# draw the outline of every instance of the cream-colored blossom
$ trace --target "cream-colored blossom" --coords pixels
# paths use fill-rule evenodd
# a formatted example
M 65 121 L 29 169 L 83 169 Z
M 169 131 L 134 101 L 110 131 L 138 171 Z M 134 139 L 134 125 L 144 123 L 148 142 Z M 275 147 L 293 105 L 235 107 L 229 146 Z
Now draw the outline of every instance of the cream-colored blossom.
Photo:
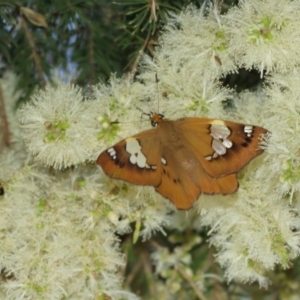
M 170 217 L 168 215 L 174 208 L 170 201 L 157 194 L 152 187 L 143 186 L 142 188 L 132 184 L 106 178 L 101 180 L 102 184 L 99 188 L 104 194 L 111 195 L 107 200 L 104 196 L 103 200 L 107 205 L 113 207 L 113 209 L 107 211 L 109 219 L 114 226 L 116 232 L 122 234 L 130 232 L 132 228 L 128 225 L 134 221 L 140 224 L 135 226 L 134 230 L 135 238 L 142 238 L 142 240 L 148 239 L 157 231 L 164 233 L 164 228 L 169 222 Z M 99 172 L 97 176 L 100 176 Z
M 97 145 L 97 135 L 99 131 L 97 117 L 97 112 L 91 101 L 84 101 L 83 97 L 79 88 L 69 85 L 62 85 L 55 87 L 49 87 L 44 91 L 39 92 L 34 95 L 32 101 L 25 105 L 21 111 L 21 121 L 23 132 L 23 136 L 27 150 L 37 161 L 44 165 L 51 166 L 55 168 L 60 169 L 86 162 L 91 159 Z
M 268 73 L 272 71 L 279 72 L 286 72 L 292 70 L 295 65 L 299 64 L 300 60 L 300 43 L 298 31 L 300 24 L 299 14 L 300 6 L 300 1 L 294 1 L 280 0 L 275 2 L 272 0 L 252 0 L 250 1 L 242 0 L 238 6 L 231 9 L 224 17 L 227 21 L 225 30 L 227 37 L 229 34 L 229 47 L 228 51 L 234 58 L 238 66 L 250 69 L 255 68 L 260 71 L 262 77 L 264 70 Z
M 280 265 L 284 268 L 288 267 L 291 260 L 300 255 L 298 246 L 300 242 L 299 232 L 300 228 L 300 220 L 294 210 L 289 207 L 288 201 L 276 201 L 277 195 L 271 192 L 267 189 L 262 190 L 260 186 L 262 181 L 255 184 L 257 185 L 250 185 L 244 182 L 243 187 L 240 187 L 238 200 L 235 205 L 226 209 L 212 210 L 202 217 L 202 224 L 212 226 L 210 242 L 218 248 L 217 260 L 225 270 L 225 275 L 229 281 L 234 280 L 245 283 L 258 282 L 261 287 L 267 287 L 270 282 L 266 274 L 271 270 L 274 270 L 276 265 Z
M 177 67 L 177 72 L 188 72 L 192 77 L 187 77 L 186 80 L 191 81 L 196 81 L 205 74 L 208 80 L 221 77 L 225 74 L 236 71 L 236 67 L 233 58 L 228 50 L 228 37 L 223 25 L 223 21 L 216 6 L 212 4 L 209 12 L 205 15 L 202 9 L 198 10 L 194 6 L 190 6 L 178 15 L 172 14 L 169 19 L 167 24 L 164 29 L 164 33 L 161 38 L 160 41 L 163 46 L 157 51 L 156 55 L 158 63 L 162 65 L 163 61 L 169 65 L 169 72 Z
M 2 183 L 8 181 L 13 176 L 14 172 L 19 169 L 26 159 L 27 158 L 27 154 L 25 150 L 23 149 L 16 149 L 18 150 L 10 149 L 5 149 L 1 151 L 0 160 L 0 183 Z
M 191 6 L 179 15 L 172 15 L 160 40 L 161 47 L 157 47 L 154 61 L 145 55 L 140 66 L 140 73 L 138 78 L 144 82 L 147 82 L 147 88 L 156 91 L 155 74 L 157 74 L 159 81 L 159 106 L 162 111 L 176 118 L 184 116 L 216 116 L 221 109 L 220 102 L 226 99 L 230 99 L 230 92 L 221 86 L 216 79 L 221 77 L 225 74 L 235 72 L 236 68 L 233 63 L 233 59 L 229 54 L 227 48 L 228 41 L 219 15 L 217 9 L 213 6 L 208 16 L 204 16 L 203 11 Z
M 101 152 L 120 140 L 151 127 L 146 114 L 152 111 L 164 113 L 166 118 L 175 119 L 186 116 L 210 116 L 264 127 L 272 132 L 266 154 L 260 156 L 239 172 L 240 190 L 232 195 L 201 195 L 194 211 L 175 213 L 170 201 L 162 198 L 152 187 L 138 187 L 126 182 L 109 179 L 97 168 L 88 164 L 49 176 L 47 170 L 35 165 L 28 165 L 12 164 L 14 154 L 0 157 L 0 179 L 9 174 L 1 207 L 0 227 L 2 231 L 0 264 L 17 278 L 4 284 L 1 288 L 7 299 L 32 298 L 58 299 L 72 297 L 76 299 L 93 299 L 107 295 L 113 299 L 134 299 L 135 297 L 121 289 L 121 279 L 117 272 L 123 261 L 116 235 L 134 231 L 134 238 L 148 239 L 155 231 L 165 232 L 165 227 L 184 232 L 185 228 L 203 230 L 203 225 L 210 226 L 210 240 L 217 250 L 216 259 L 224 269 L 226 279 L 244 282 L 257 282 L 264 288 L 270 283 L 267 273 L 277 266 L 288 267 L 298 255 L 300 222 L 296 209 L 289 206 L 289 202 L 299 205 L 299 111 L 299 72 L 296 68 L 299 62 L 298 27 L 298 1 L 282 1 L 277 2 L 249 0 L 221 17 L 214 6 L 206 18 L 201 11 L 191 7 L 178 16 L 171 16 L 153 60 L 144 55 L 138 79 L 112 77 L 109 84 L 99 84 L 85 102 L 80 89 L 69 85 L 61 85 L 36 94 L 21 111 L 23 132 L 28 151 L 39 163 L 59 169 L 96 159 Z M 165 279 L 165 295 L 172 298 L 180 292 L 185 281 L 182 274 L 187 276 L 204 292 L 207 278 L 216 276 L 205 270 L 194 271 L 191 249 L 201 243 L 197 233 L 189 240 L 173 250 L 157 247 L 152 256 L 158 274 Z M 219 78 L 242 66 L 270 72 L 274 71 L 287 72 L 295 67 L 294 74 L 273 76 L 265 87 L 237 94 L 218 84 Z M 172 244 L 179 243 L 173 235 L 169 240 Z M 222 102 L 229 99 L 231 104 L 227 108 Z M 160 79 L 157 86 L 155 75 Z M 9 157 L 8 164 L 3 161 Z
M 261 113 L 269 109 L 268 104 L 268 98 L 265 92 L 262 88 L 258 87 L 255 91 L 246 90 L 239 93 L 232 93 L 231 98 L 229 104 L 230 109 L 223 109 L 220 113 L 219 117 L 222 119 L 229 120 L 246 124 L 251 124 L 267 128 L 265 114 Z
M 108 146 L 112 143 L 135 133 L 145 128 L 149 128 L 150 123 L 148 118 L 141 119 L 141 110 L 144 110 L 143 102 L 148 102 L 149 96 L 143 87 L 143 85 L 138 82 L 133 83 L 130 78 L 122 78 L 122 79 L 112 76 L 108 85 L 101 83 L 93 87 L 93 92 L 92 97 L 97 102 L 98 120 L 100 124 L 100 130 L 98 136 L 99 140 Z M 157 107 L 157 103 L 155 100 L 153 107 L 145 109 L 144 113 L 149 113 L 151 109 Z M 150 103 L 153 103 L 153 98 Z
M 220 19 L 216 9 L 212 10 L 208 17 L 203 16 L 203 12 L 198 10 L 193 7 L 191 7 L 178 16 L 172 16 L 161 38 L 161 47 L 157 48 L 154 61 L 145 55 L 140 66 L 140 73 L 138 78 L 144 82 L 147 82 L 147 88 L 152 90 L 152 94 L 156 89 L 155 74 L 157 74 L 159 81 L 159 106 L 162 112 L 175 118 L 186 116 L 216 116 L 217 112 L 221 110 L 220 102 L 231 97 L 229 91 L 220 85 L 216 79 L 221 77 L 226 73 L 236 71 L 233 60 L 228 54 L 227 49 L 227 38 L 220 23 Z
M 0 263 L 2 268 L 13 275 L 13 279 L 2 283 L 1 290 L 5 295 L 5 299 L 59 299 L 63 298 L 82 299 L 94 299 L 105 295 L 115 299 L 138 299 L 134 295 L 121 289 L 121 279 L 117 272 L 118 268 L 124 264 L 119 248 L 118 240 L 114 235 L 113 227 L 106 217 L 106 212 L 109 207 L 100 200 L 104 195 L 100 190 L 99 176 L 96 176 L 95 167 L 80 172 L 72 171 L 60 173 L 57 177 L 49 176 L 45 169 L 41 169 L 35 166 L 24 166 L 16 173 L 7 185 L 5 196 L 1 201 L 0 212 L 1 243 Z M 98 193 L 98 197 L 90 197 L 95 189 Z
M 300 119 L 299 115 L 300 109 L 299 99 L 300 91 L 299 83 L 300 77 L 299 71 L 295 71 L 290 74 L 283 76 L 284 75 L 275 74 L 268 79 L 268 84 L 266 87 L 266 91 L 269 97 L 268 102 L 268 106 L 270 111 L 270 115 L 265 124 L 269 127 L 272 134 L 268 144 L 268 152 L 271 154 L 266 163 L 268 175 L 273 182 L 273 186 L 280 195 L 289 195 L 290 200 L 294 200 L 299 205 L 298 201 L 300 188 L 300 176 L 299 169 L 300 163 L 299 152 L 300 146 L 299 139 L 300 129 L 299 125 Z

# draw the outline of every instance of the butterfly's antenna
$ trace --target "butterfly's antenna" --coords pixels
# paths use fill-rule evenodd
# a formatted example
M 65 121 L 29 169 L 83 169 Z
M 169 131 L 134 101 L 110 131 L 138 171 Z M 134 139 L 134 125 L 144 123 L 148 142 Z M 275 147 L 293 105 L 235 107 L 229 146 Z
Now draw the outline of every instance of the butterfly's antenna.
M 153 112 L 147 113 L 145 113 L 141 108 L 137 107 L 136 108 L 142 112 L 140 119 L 141 122 L 142 120 L 142 116 L 145 115 L 149 117 L 151 117 L 152 113 Z
M 156 72 L 155 76 L 157 89 L 158 99 L 157 104 L 158 102 L 157 107 L 157 113 L 159 113 L 159 104 L 160 98 L 159 87 L 159 83 L 158 85 L 159 81 L 158 76 Z
M 110 122 L 110 126 L 115 125 L 121 124 L 125 124 L 140 123 L 142 121 L 147 121 L 145 120 L 141 120 L 137 121 L 120 121 L 122 122 L 118 121 L 114 121 Z M 150 116 L 150 114 L 143 113 L 146 114 L 148 116 Z

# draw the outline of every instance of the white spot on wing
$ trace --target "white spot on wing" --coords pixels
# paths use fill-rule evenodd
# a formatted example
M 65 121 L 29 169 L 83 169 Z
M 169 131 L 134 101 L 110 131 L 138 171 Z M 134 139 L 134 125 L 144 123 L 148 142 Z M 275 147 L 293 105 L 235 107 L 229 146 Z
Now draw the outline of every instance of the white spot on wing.
M 227 127 L 225 122 L 221 120 L 213 120 L 211 123 L 210 130 L 210 134 L 213 138 L 212 143 L 212 150 L 214 150 L 213 154 L 205 157 L 206 160 L 211 161 L 211 160 L 216 158 L 220 155 L 222 155 L 226 154 L 227 150 L 233 146 L 233 142 L 229 139 L 228 138 L 231 134 L 231 130 Z
M 108 149 L 107 150 L 108 153 L 112 158 L 114 161 L 116 158 L 116 152 L 114 148 L 110 148 Z
M 226 152 L 226 148 L 220 140 L 216 139 L 214 139 L 212 145 L 213 150 L 215 150 L 215 152 L 219 155 L 224 155 Z
M 247 126 L 244 126 L 244 132 L 245 132 L 247 137 L 251 137 L 253 135 L 251 135 L 253 131 L 253 126 L 249 125 L 245 125 Z
M 212 124 L 210 130 L 210 135 L 217 139 L 224 139 L 228 137 L 231 133 L 231 132 L 227 126 L 223 125 L 216 124 Z
M 145 168 L 146 166 L 146 158 L 140 151 L 141 155 L 140 153 L 137 157 L 137 165 L 141 168 Z
M 149 167 L 149 166 L 146 162 L 146 158 L 144 154 L 141 151 L 141 147 L 137 139 L 127 139 L 126 142 L 126 148 L 125 146 L 126 151 L 130 154 L 130 158 L 129 159 L 132 164 L 137 164 L 138 167 L 142 168 Z
M 232 141 L 231 141 L 228 139 L 224 139 L 223 141 L 223 145 L 227 148 L 231 148 L 233 144 Z
M 166 165 L 167 162 L 166 159 L 162 157 L 161 160 L 162 164 Z
M 129 159 L 132 164 L 136 164 L 137 160 L 136 156 L 132 155 L 131 155 Z

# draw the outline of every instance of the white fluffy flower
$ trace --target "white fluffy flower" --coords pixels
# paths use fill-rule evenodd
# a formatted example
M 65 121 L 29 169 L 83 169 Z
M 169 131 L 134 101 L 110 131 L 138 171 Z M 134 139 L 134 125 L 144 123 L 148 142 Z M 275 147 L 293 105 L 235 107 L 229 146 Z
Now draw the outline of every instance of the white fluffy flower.
M 40 91 L 34 95 L 32 101 L 24 106 L 21 111 L 21 120 L 23 131 L 23 135 L 28 152 L 34 156 L 35 160 L 45 165 L 59 169 L 82 163 L 91 160 L 91 156 L 94 152 L 97 145 L 97 136 L 99 129 L 97 118 L 97 111 L 93 105 L 92 101 L 84 101 L 80 88 L 69 85 L 61 85 L 57 87 L 49 87 L 44 91 Z
M 239 5 L 228 12 L 224 17 L 228 22 L 226 24 L 226 32 L 230 37 L 229 51 L 234 57 L 238 66 L 250 69 L 255 68 L 259 70 L 262 76 L 264 71 L 271 72 L 269 71 L 285 72 L 291 70 L 294 66 L 300 62 L 300 48 L 299 31 L 300 21 L 299 17 L 300 1 L 292 1 L 280 0 L 275 2 L 272 0 L 252 0 L 250 1 L 242 0 Z
M 196 81 L 200 78 L 203 72 L 207 78 L 218 78 L 225 74 L 235 71 L 236 69 L 233 58 L 228 50 L 228 37 L 223 25 L 223 21 L 216 6 L 212 5 L 207 17 L 204 13 L 203 9 L 199 10 L 192 6 L 190 6 L 183 12 L 179 15 L 172 15 L 169 20 L 168 24 L 165 28 L 165 33 L 160 40 L 163 46 L 158 52 L 157 58 L 165 61 L 170 66 L 176 67 L 183 72 L 188 72 L 193 77 L 187 77 Z M 173 69 L 168 68 L 170 72 Z
M 239 198 L 235 205 L 227 209 L 217 210 L 208 212 L 202 219 L 203 224 L 212 226 L 212 236 L 210 240 L 213 245 L 218 248 L 217 260 L 225 270 L 225 275 L 229 281 L 234 280 L 241 282 L 258 282 L 260 286 L 267 287 L 269 283 L 267 272 L 274 269 L 276 265 L 280 265 L 284 268 L 288 267 L 289 262 L 300 254 L 299 247 L 300 240 L 299 235 L 300 225 L 300 221 L 296 213 L 289 207 L 287 202 L 277 201 L 273 201 L 277 194 L 271 195 L 268 191 L 270 199 L 267 199 L 268 195 L 260 190 L 258 183 L 257 186 L 250 186 L 246 189 L 239 189 Z M 254 193 L 250 189 L 256 189 L 257 199 L 254 198 Z
M 23 133 L 28 151 L 40 163 L 60 169 L 95 159 L 100 152 L 118 141 L 150 127 L 149 122 L 140 122 L 141 110 L 146 113 L 157 110 L 171 119 L 188 116 L 209 116 L 262 126 L 272 131 L 267 158 L 262 155 L 239 173 L 240 190 L 233 195 L 201 195 L 196 207 L 203 209 L 201 217 L 196 211 L 170 216 L 169 202 L 154 191 L 153 187 L 139 187 L 104 177 L 90 165 L 56 173 L 57 177 L 49 177 L 44 169 L 34 166 L 25 166 L 15 173 L 19 165 L 7 167 L 1 158 L 0 165 L 6 169 L 0 172 L 0 180 L 8 169 L 10 181 L 5 183 L 6 192 L 2 200 L 0 227 L 2 233 L 0 263 L 17 277 L 5 286 L 5 290 L 14 300 L 23 296 L 29 297 L 60 298 L 75 294 L 79 298 L 93 299 L 97 296 L 107 295 L 115 299 L 131 297 L 120 290 L 120 278 L 115 272 L 123 263 L 114 233 L 124 234 L 131 230 L 130 224 L 136 223 L 135 237 L 149 238 L 155 231 L 163 231 L 167 224 L 173 229 L 200 228 L 200 223 L 211 227 L 211 242 L 217 249 L 217 260 L 225 269 L 227 279 L 245 282 L 257 281 L 263 287 L 269 283 L 266 273 L 277 266 L 288 267 L 290 262 L 299 255 L 300 219 L 283 196 L 287 194 L 293 203 L 299 199 L 299 110 L 299 76 L 297 70 L 288 76 L 274 76 L 269 81 L 269 85 L 255 92 L 249 91 L 235 95 L 218 83 L 220 77 L 242 66 L 267 71 L 288 71 L 300 63 L 299 24 L 298 17 L 299 1 L 254 1 L 246 1 L 222 17 L 213 9 L 207 17 L 193 7 L 172 18 L 162 38 L 154 60 L 144 57 L 137 80 L 111 78 L 110 85 L 100 85 L 94 89 L 94 100 L 84 101 L 80 89 L 65 84 L 36 94 L 31 102 L 21 110 Z M 192 249 L 201 242 L 196 232 L 189 241 L 177 246 L 173 252 L 159 247 L 152 256 L 157 272 L 164 278 L 167 292 L 180 294 L 181 283 L 198 281 L 203 291 L 206 284 L 204 277 L 214 276 L 194 266 Z M 222 101 L 232 98 L 234 110 L 224 109 Z M 155 74 L 159 77 L 158 95 Z M 190 220 L 198 218 L 192 226 Z
M 108 296 L 114 299 L 138 299 L 134 295 L 121 289 L 121 279 L 117 272 L 118 268 L 123 265 L 123 259 L 119 249 L 118 240 L 114 235 L 114 228 L 106 217 L 107 208 L 111 210 L 112 200 L 110 206 L 100 200 L 105 196 L 100 190 L 99 177 L 94 168 L 79 169 L 57 172 L 58 176 L 49 176 L 45 169 L 25 165 L 14 174 L 11 181 L 7 183 L 5 196 L 1 201 L 0 211 L 1 215 L 0 224 L 1 233 L 0 245 L 1 249 L 0 264 L 14 278 L 3 283 L 1 289 L 4 294 L 3 299 L 60 299 L 64 298 L 81 299 L 91 299 Z M 91 197 L 93 191 L 97 191 L 98 196 Z
M 271 153 L 266 162 L 267 172 L 270 178 L 273 182 L 273 187 L 278 191 L 279 195 L 284 195 L 289 194 L 289 198 L 292 200 L 294 196 L 299 197 L 300 185 L 300 174 L 299 170 L 300 164 L 299 152 L 300 146 L 299 136 L 300 132 L 300 125 L 299 127 L 300 118 L 299 114 L 300 110 L 300 104 L 299 100 L 300 90 L 299 84 L 300 76 L 299 72 L 295 71 L 293 73 L 283 76 L 284 75 L 275 74 L 268 79 L 268 84 L 266 87 L 266 91 L 269 97 L 267 102 L 270 112 L 270 117 L 266 120 L 266 124 L 272 133 L 268 147 L 268 152 Z

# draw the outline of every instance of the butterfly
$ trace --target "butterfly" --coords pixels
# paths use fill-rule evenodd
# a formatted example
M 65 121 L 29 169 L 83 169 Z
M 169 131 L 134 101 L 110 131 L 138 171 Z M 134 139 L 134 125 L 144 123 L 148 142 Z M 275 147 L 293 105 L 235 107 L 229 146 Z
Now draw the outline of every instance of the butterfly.
M 260 136 L 269 131 L 261 127 L 222 120 L 193 117 L 182 118 L 175 120 L 165 119 L 163 114 L 155 113 L 148 114 L 153 128 L 124 139 L 102 152 L 98 157 L 97 162 L 108 176 L 139 185 L 153 186 L 158 193 L 172 201 L 176 208 L 183 210 L 190 209 L 201 194 L 220 194 L 227 195 L 235 192 L 238 188 L 237 172 L 255 157 L 261 154 L 263 150 L 259 148 Z

